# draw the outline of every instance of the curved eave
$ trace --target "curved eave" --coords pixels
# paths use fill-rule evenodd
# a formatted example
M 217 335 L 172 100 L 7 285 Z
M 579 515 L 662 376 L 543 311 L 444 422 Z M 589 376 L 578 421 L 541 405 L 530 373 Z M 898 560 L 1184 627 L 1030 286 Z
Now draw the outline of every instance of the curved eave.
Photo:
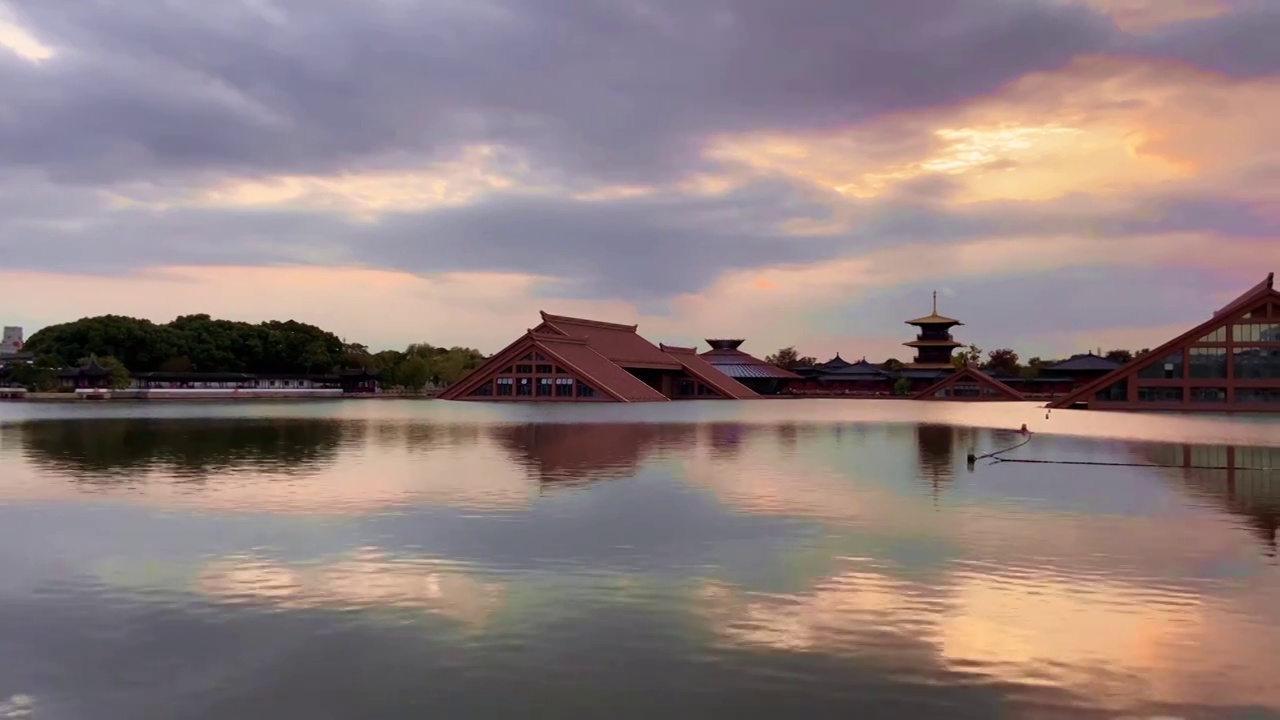
M 950 347 L 954 348 L 961 347 L 963 344 L 955 341 L 935 340 L 918 340 L 903 343 L 903 345 L 916 348 L 923 347 Z
M 932 315 L 905 321 L 905 324 L 921 326 L 928 325 L 964 325 L 964 323 L 955 319 L 937 315 Z

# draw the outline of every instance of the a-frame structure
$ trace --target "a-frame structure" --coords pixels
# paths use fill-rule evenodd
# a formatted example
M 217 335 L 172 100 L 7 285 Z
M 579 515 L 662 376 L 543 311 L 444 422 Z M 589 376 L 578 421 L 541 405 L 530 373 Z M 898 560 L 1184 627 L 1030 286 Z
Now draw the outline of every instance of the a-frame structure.
M 1210 319 L 1157 348 L 1052 403 L 1047 407 L 1129 410 L 1179 410 L 1280 412 L 1280 295 L 1272 272 L 1266 279 L 1218 311 Z
M 754 399 L 760 396 L 698 356 L 695 349 L 654 345 L 637 334 L 635 326 L 540 313 L 543 321 L 441 394 L 441 400 L 557 402 L 663 402 L 674 399 Z
M 974 367 L 965 367 L 912 396 L 912 400 L 949 401 L 1026 401 L 1024 395 L 1008 385 Z

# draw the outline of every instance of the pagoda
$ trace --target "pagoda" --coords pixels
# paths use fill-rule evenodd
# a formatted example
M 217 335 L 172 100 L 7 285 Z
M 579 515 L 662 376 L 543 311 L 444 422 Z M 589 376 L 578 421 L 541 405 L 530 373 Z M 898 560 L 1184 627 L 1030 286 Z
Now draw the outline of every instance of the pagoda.
M 913 362 L 906 364 L 906 369 L 919 370 L 953 370 L 952 351 L 963 344 L 954 339 L 950 331 L 952 327 L 964 324 L 955 319 L 939 315 L 937 311 L 937 292 L 933 291 L 933 309 L 930 315 L 907 321 L 905 323 L 920 328 L 915 340 L 903 344 L 916 350 L 916 355 Z

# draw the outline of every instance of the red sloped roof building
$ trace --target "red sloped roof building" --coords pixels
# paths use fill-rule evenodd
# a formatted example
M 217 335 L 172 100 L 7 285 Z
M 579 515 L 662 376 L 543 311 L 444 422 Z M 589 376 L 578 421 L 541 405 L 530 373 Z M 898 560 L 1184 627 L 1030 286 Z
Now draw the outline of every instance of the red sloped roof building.
M 638 334 L 634 326 L 542 313 L 542 322 L 442 393 L 440 399 L 483 401 L 581 402 L 661 402 L 677 399 L 752 399 L 760 396 L 698 356 L 695 349 L 655 345 Z
M 1148 353 L 1088 383 L 1047 407 L 1130 410 L 1179 410 L 1280 412 L 1280 295 L 1271 272 L 1266 279 L 1218 311 L 1211 318 Z

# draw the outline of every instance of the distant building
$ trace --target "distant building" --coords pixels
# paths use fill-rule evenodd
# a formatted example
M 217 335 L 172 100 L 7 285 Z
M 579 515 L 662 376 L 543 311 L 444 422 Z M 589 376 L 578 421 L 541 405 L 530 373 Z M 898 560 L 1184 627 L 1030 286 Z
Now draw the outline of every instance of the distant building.
M 24 342 L 23 328 L 16 326 L 4 326 L 3 333 L 0 337 L 0 356 L 7 355 L 15 355 L 21 352 Z
M 741 339 L 706 339 L 711 349 L 701 354 L 702 358 L 718 370 L 760 394 L 778 394 L 789 382 L 800 380 L 800 375 L 761 360 L 741 350 L 740 347 L 745 341 Z
M 760 397 L 757 393 L 723 372 L 697 354 L 696 349 L 654 344 L 637 334 L 635 326 L 553 315 L 541 312 L 541 322 L 440 395 L 445 400 L 553 402 L 634 402 L 705 399 L 747 399 Z
M 906 323 L 917 327 L 919 331 L 915 339 L 903 344 L 916 350 L 916 358 L 905 366 L 911 370 L 941 370 L 949 373 L 955 370 L 952 359 L 952 352 L 962 344 L 955 340 L 951 332 L 952 327 L 963 325 L 962 321 L 939 315 L 937 311 L 937 295 L 936 290 L 933 294 L 933 309 L 930 315 L 906 321 Z

